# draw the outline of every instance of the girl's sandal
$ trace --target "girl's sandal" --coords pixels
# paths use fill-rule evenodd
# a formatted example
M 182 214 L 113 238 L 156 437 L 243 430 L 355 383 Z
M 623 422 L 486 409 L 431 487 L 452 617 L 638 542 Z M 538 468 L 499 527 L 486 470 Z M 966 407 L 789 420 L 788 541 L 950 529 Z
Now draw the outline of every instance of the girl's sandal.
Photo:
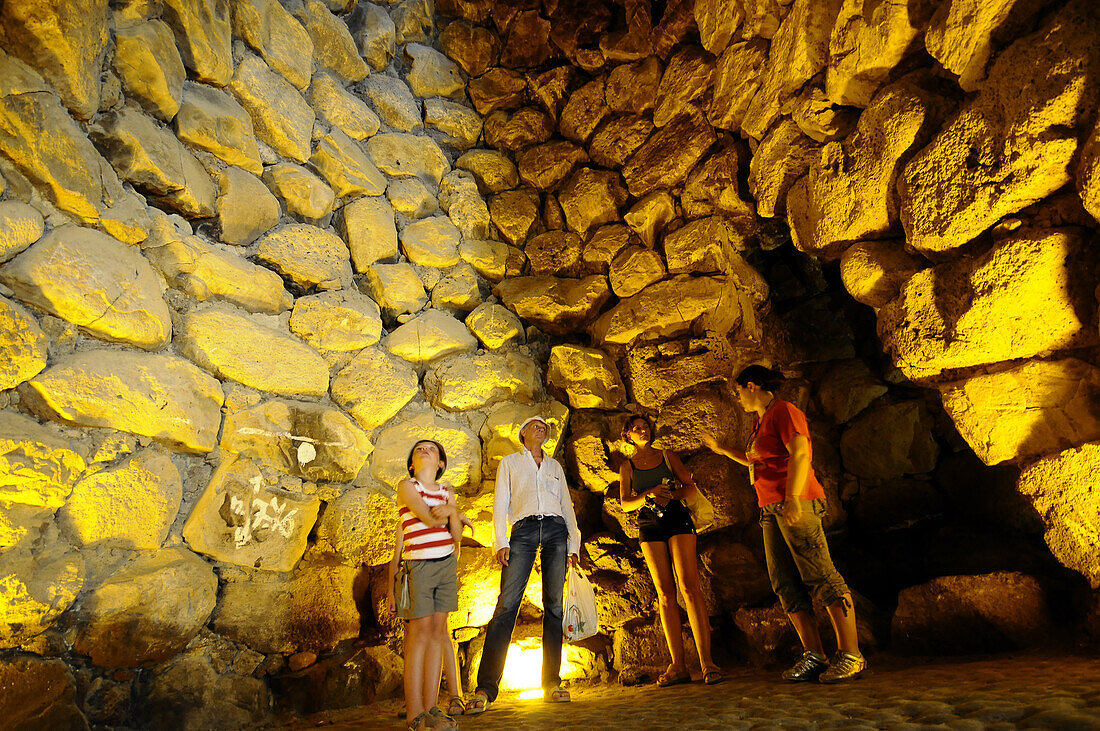
M 430 728 L 431 718 L 430 714 L 427 712 L 420 712 L 408 725 L 409 731 L 424 731 L 424 729 Z
M 571 697 L 569 691 L 560 686 L 558 687 L 544 692 L 544 698 L 545 702 L 558 703 L 566 703 L 571 701 Z
M 447 711 L 447 715 L 450 716 L 464 715 L 465 711 L 465 702 L 461 696 L 455 696 L 450 699 Z

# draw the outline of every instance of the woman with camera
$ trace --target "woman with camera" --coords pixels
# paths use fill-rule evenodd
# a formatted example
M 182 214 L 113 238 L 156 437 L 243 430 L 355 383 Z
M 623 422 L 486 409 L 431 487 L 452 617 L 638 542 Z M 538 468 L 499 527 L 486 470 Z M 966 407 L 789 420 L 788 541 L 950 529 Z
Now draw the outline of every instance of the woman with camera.
M 652 446 L 653 426 L 647 417 L 636 415 L 628 418 L 622 429 L 622 438 L 634 447 L 634 455 L 620 466 L 620 502 L 624 511 L 638 511 L 639 538 L 643 554 L 658 595 L 661 621 L 672 662 L 656 683 L 662 687 L 691 682 L 691 676 L 686 667 L 680 616 L 677 601 L 677 583 L 684 600 L 706 684 L 716 684 L 724 679 L 712 658 L 709 620 L 699 581 L 695 526 L 684 500 L 698 490 L 691 476 L 676 453 L 670 450 L 658 450 Z

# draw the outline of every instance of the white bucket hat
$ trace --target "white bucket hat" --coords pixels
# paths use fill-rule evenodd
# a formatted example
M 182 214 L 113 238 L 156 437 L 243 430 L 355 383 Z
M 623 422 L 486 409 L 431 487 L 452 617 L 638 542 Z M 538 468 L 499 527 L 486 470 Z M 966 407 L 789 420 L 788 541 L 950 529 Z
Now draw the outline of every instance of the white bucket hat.
M 543 417 L 535 415 L 537 416 L 532 416 L 524 420 L 521 424 L 518 432 L 522 441 L 522 435 L 525 428 L 530 424 L 534 422 L 541 422 L 547 427 L 547 435 L 549 436 L 551 432 L 551 426 Z

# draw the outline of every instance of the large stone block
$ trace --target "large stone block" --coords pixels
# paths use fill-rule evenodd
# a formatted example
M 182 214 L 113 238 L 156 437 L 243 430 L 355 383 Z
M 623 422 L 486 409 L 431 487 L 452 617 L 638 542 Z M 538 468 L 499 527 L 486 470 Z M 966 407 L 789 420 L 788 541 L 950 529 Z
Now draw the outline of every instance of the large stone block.
M 368 267 L 360 283 L 360 288 L 366 291 L 390 317 L 396 317 L 407 312 L 412 313 L 419 312 L 428 301 L 423 282 L 411 265 L 406 262 L 395 264 L 376 264 Z
M 354 40 L 345 22 L 333 15 L 321 0 L 306 0 L 294 6 L 296 16 L 312 39 L 313 56 L 319 65 L 329 69 L 348 81 L 358 82 L 369 74 L 369 68 L 366 63 L 360 56 Z
M 36 552 L 15 548 L 0 553 L 0 575 L 6 578 L 0 585 L 0 649 L 15 648 L 43 632 L 54 624 L 60 615 L 69 609 L 85 583 L 85 561 L 62 541 L 56 541 Z
M 44 231 L 44 222 L 42 214 L 26 203 L 16 200 L 0 201 L 0 263 L 9 260 L 40 239 Z
M 695 46 L 687 46 L 675 54 L 669 61 L 655 94 L 656 106 L 653 115 L 653 124 L 658 127 L 664 126 L 698 100 L 701 105 L 705 100 L 705 95 L 712 87 L 716 64 L 714 56 Z M 696 2 L 697 6 L 705 4 Z
M 524 331 L 522 323 L 513 313 L 506 308 L 498 304 L 482 303 L 466 317 L 465 323 L 470 332 L 475 335 L 483 346 L 490 350 L 499 350 L 521 336 Z
M 453 60 L 471 77 L 479 76 L 495 64 L 499 57 L 500 49 L 500 42 L 490 30 L 470 23 L 464 20 L 456 20 L 447 25 L 440 34 L 437 42 L 440 49 Z
M 85 468 L 83 456 L 74 451 L 70 443 L 29 418 L 10 411 L 0 411 L 0 431 L 3 435 L 0 445 L 0 499 L 7 504 L 18 504 L 55 509 L 64 503 Z
M 158 550 L 164 541 L 180 507 L 183 488 L 179 472 L 165 452 L 150 448 L 135 453 L 118 464 L 90 475 L 79 482 L 58 514 L 58 524 L 76 545 L 88 547 L 105 547 L 135 550 Z
M 602 343 L 629 344 L 638 339 L 672 338 L 687 334 L 697 320 L 711 318 L 726 290 L 725 276 L 709 277 L 695 277 L 681 275 L 652 285 L 637 294 L 622 301 L 595 321 L 591 328 L 593 338 Z
M 173 29 L 184 64 L 192 71 L 199 80 L 221 86 L 228 84 L 233 74 L 234 67 L 231 49 L 232 31 L 229 4 L 221 0 L 164 0 L 163 18 Z
M 537 192 L 529 189 L 506 190 L 493 197 L 488 204 L 491 220 L 505 240 L 518 247 L 524 243 L 538 220 L 539 212 L 539 197 Z
M 605 87 L 605 100 L 609 109 L 616 113 L 640 115 L 653 110 L 656 104 L 658 88 L 660 84 L 663 68 L 655 55 L 632 63 L 616 66 L 608 76 Z
M 433 287 L 432 294 L 432 304 L 435 308 L 452 310 L 458 312 L 469 312 L 476 308 L 481 302 L 481 295 L 476 272 L 472 266 L 465 262 L 461 262 Z
M 314 76 L 307 98 L 321 121 L 337 127 L 354 140 L 363 140 L 377 133 L 382 122 L 370 107 L 358 97 L 346 91 L 340 83 L 327 73 L 319 73 Z
M 580 269 L 582 249 L 582 240 L 580 236 L 571 232 L 552 230 L 533 237 L 524 245 L 524 251 L 530 264 L 530 272 L 535 275 L 569 276 L 577 274 Z
M 386 179 L 358 144 L 340 129 L 336 127 L 318 141 L 310 163 L 329 184 L 337 197 L 354 198 L 361 196 L 380 196 L 386 191 Z
M 6 4 L 0 14 L 0 23 L 5 35 L 5 49 L 35 68 L 57 92 L 65 106 L 79 119 L 88 120 L 99 109 L 101 90 L 100 68 L 108 43 L 108 0 L 80 0 L 74 3 L 57 0 L 28 0 L 24 2 Z
M 341 231 L 347 243 L 355 270 L 361 273 L 365 272 L 378 261 L 394 259 L 398 256 L 398 240 L 393 207 L 386 198 L 365 196 L 357 199 L 343 206 L 340 218 Z
M 632 195 L 639 197 L 659 188 L 672 188 L 683 181 L 694 166 L 706 153 L 716 140 L 714 130 L 701 113 L 693 109 L 675 118 L 665 126 L 657 130 L 628 160 L 621 171 Z
M 483 116 L 487 116 L 495 111 L 514 109 L 522 105 L 527 84 L 524 74 L 497 66 L 468 83 L 468 94 L 478 112 Z
M 840 273 L 845 288 L 854 299 L 877 310 L 897 297 L 903 285 L 927 263 L 923 259 L 906 251 L 903 240 L 889 239 L 856 242 L 846 248 L 840 260 Z
M 116 26 L 114 68 L 128 97 L 135 99 L 145 111 L 166 122 L 172 121 L 178 111 L 182 100 L 186 71 L 177 49 L 172 31 L 166 24 L 158 19 L 126 26 Z
M 570 142 L 559 140 L 529 148 L 518 155 L 516 160 L 520 178 L 526 184 L 538 190 L 547 190 L 555 188 L 569 175 L 576 166 L 588 161 L 588 156 L 584 149 Z
M 702 434 L 713 433 L 720 443 L 733 444 L 745 442 L 741 437 L 749 420 L 745 413 L 727 391 L 718 384 L 711 384 L 672 398 L 663 405 L 656 421 L 654 435 L 654 446 L 661 449 L 671 449 L 679 453 L 694 452 L 703 449 Z
M 317 349 L 341 352 L 357 351 L 379 341 L 382 326 L 379 306 L 375 301 L 354 290 L 339 290 L 299 298 L 295 301 L 289 324 L 291 331 Z
M 922 401 L 915 400 L 896 403 L 883 403 L 873 406 L 851 421 L 841 438 L 840 448 L 846 470 L 860 477 L 875 479 L 887 479 L 904 475 L 931 472 L 935 467 L 939 454 L 939 448 L 933 436 L 933 418 Z
M 484 143 L 497 150 L 517 152 L 537 144 L 547 142 L 554 135 L 554 121 L 544 111 L 529 107 L 524 107 L 512 113 L 499 110 L 484 118 Z
M 441 480 L 455 489 L 461 494 L 474 494 L 482 479 L 481 441 L 469 428 L 432 411 L 425 411 L 399 420 L 386 428 L 379 434 L 374 455 L 371 461 L 371 473 L 374 478 L 389 486 L 395 486 L 402 480 L 408 478 L 407 461 L 408 451 L 418 439 L 434 439 L 442 444 L 448 456 L 446 470 Z
M 375 71 L 384 71 L 395 54 L 396 25 L 384 8 L 373 3 L 361 3 L 349 18 L 349 26 L 357 43 L 360 53 Z
M 553 334 L 564 335 L 583 328 L 612 296 L 606 276 L 594 275 L 581 279 L 568 279 L 549 276 L 513 277 L 500 282 L 493 290 L 506 306 L 522 318 Z
M 230 166 L 216 174 L 219 192 L 216 202 L 220 240 L 224 243 L 243 246 L 251 243 L 278 223 L 280 215 L 280 203 L 259 178 L 240 168 Z
M 419 219 L 435 213 L 440 209 L 437 197 L 420 178 L 400 178 L 389 182 L 386 191 L 386 196 L 395 212 L 405 215 L 412 219 Z
M 980 256 L 944 264 L 917 272 L 904 284 L 898 297 L 879 310 L 878 332 L 886 350 L 893 354 L 898 367 L 911 379 L 938 379 L 943 371 L 1029 357 L 1064 348 L 1086 347 L 1097 342 L 1097 332 L 1092 325 L 1096 304 L 1089 285 L 1079 286 L 1071 272 L 1085 270 L 1091 258 L 1079 229 L 1024 229 L 1006 238 Z
M 371 430 L 383 425 L 393 417 L 419 393 L 419 380 L 415 371 L 404 361 L 377 347 L 369 347 L 363 349 L 341 370 L 332 379 L 331 394 L 334 401 L 351 415 L 364 429 Z
M 1034 34 L 1019 39 L 997 57 L 979 94 L 906 167 L 898 184 L 902 219 L 908 243 L 920 252 L 949 252 L 962 246 L 1007 216 L 1043 199 L 1070 181 L 1084 109 L 1094 109 L 1100 99 L 1100 49 L 1092 40 L 1100 31 L 1100 21 L 1090 0 L 1072 0 Z M 1051 70 L 1039 74 L 1038 68 Z
M 713 96 L 707 111 L 707 118 L 714 126 L 735 132 L 741 128 L 750 104 L 760 88 L 762 81 L 762 72 L 768 60 L 768 44 L 762 38 L 730 44 L 721 54 L 716 61 Z
M 382 122 L 402 132 L 409 132 L 422 127 L 421 111 L 416 99 L 406 83 L 399 78 L 387 75 L 375 74 L 366 79 L 361 85 Z
M 1100 119 L 1098 119 L 1092 131 L 1081 150 L 1078 167 L 1076 187 L 1085 208 L 1095 220 L 1100 221 Z
M 439 204 L 463 235 L 472 239 L 484 239 L 489 236 L 491 216 L 485 201 L 479 192 L 477 184 L 472 174 L 463 170 L 453 170 L 442 179 Z
M 316 351 L 289 333 L 261 324 L 244 313 L 229 306 L 217 305 L 190 312 L 181 318 L 177 346 L 179 352 L 219 378 L 235 380 L 249 387 L 282 395 L 301 396 L 320 396 L 327 392 L 329 381 L 327 364 Z
M 654 124 L 648 117 L 636 115 L 623 115 L 614 117 L 601 125 L 592 137 L 588 147 L 593 162 L 608 168 L 620 168 L 638 148 L 642 146 L 654 131 Z
M 4 297 L 0 297 L 0 390 L 11 389 L 40 373 L 46 367 L 49 340 L 34 318 L 26 309 Z
M 846 423 L 862 411 L 879 397 L 887 393 L 888 387 L 869 370 L 862 360 L 853 360 L 836 361 L 822 377 L 818 387 L 817 397 L 825 414 L 838 424 Z
M 333 290 L 349 285 L 353 282 L 350 254 L 347 244 L 331 231 L 307 224 L 287 224 L 268 233 L 259 240 L 256 256 L 259 260 L 269 264 L 284 277 L 304 289 Z
M 377 166 L 388 175 L 400 177 L 418 177 L 429 183 L 438 186 L 443 177 L 450 169 L 450 164 L 438 145 L 428 137 L 399 133 L 387 133 L 376 135 L 368 140 L 367 144 L 369 153 Z
M 442 310 L 429 309 L 392 331 L 385 342 L 385 347 L 392 353 L 418 366 L 422 366 L 449 355 L 474 352 L 478 343 L 461 322 Z
M 400 238 L 402 250 L 411 262 L 418 265 L 444 268 L 452 266 L 459 261 L 458 248 L 461 238 L 461 233 L 448 217 L 434 216 L 410 223 L 401 231 Z
M 667 273 L 664 261 L 659 253 L 652 249 L 636 246 L 628 246 L 618 253 L 609 266 L 608 277 L 612 290 L 618 298 L 625 298 L 632 296 L 665 277 Z
M 363 565 L 373 566 L 388 563 L 394 550 L 393 538 L 398 522 L 398 517 L 394 498 L 385 487 L 376 482 L 369 486 L 349 490 L 327 504 L 317 531 L 318 543 L 325 543 L 349 565 L 355 567 Z
M 540 379 L 538 367 L 531 359 L 515 352 L 472 355 L 460 355 L 443 360 L 424 376 L 424 393 L 434 407 L 450 411 L 462 411 L 481 408 L 503 401 L 530 401 L 535 397 Z
M 718 0 L 696 0 L 693 7 L 693 13 L 699 32 L 701 45 L 709 52 L 713 54 L 719 54 L 726 48 L 744 17 L 745 13 L 741 4 L 730 6 L 723 3 Z
M 247 111 L 227 92 L 204 85 L 189 82 L 184 85 L 183 100 L 175 119 L 175 126 L 178 137 L 190 146 L 206 151 L 228 164 L 240 167 L 258 176 L 263 172 L 252 120 Z
M 483 149 L 475 149 L 466 152 L 456 160 L 455 167 L 466 170 L 473 174 L 479 190 L 482 194 L 497 193 L 517 187 L 519 183 L 518 171 L 515 165 L 508 156 L 495 150 Z
M 625 389 L 612 358 L 599 349 L 568 345 L 558 345 L 551 350 L 547 371 L 547 382 L 567 395 L 570 407 L 574 409 L 592 408 L 610 410 L 621 408 L 625 401 Z
M 321 503 L 316 496 L 293 493 L 267 484 L 258 463 L 251 459 L 227 455 L 194 507 L 183 528 L 183 538 L 194 551 L 210 556 L 216 560 L 249 568 L 278 572 L 291 572 L 305 551 L 307 538 L 316 521 Z M 214 622 L 224 616 L 226 599 L 224 593 Z M 256 643 L 248 641 L 254 649 L 265 649 Z M 263 609 L 270 614 L 270 606 Z
M 1100 443 L 1092 442 L 1039 460 L 1022 471 L 1017 484 L 1018 491 L 1028 497 L 1035 509 L 1043 519 L 1046 543 L 1061 564 L 1080 573 L 1089 581 L 1094 590 L 1100 589 L 1100 538 L 1095 527 L 1100 524 L 1100 497 L 1095 488 L 1097 471 L 1100 467 Z
M 132 667 L 153 665 L 167 660 L 183 650 L 205 624 L 215 605 L 219 581 L 211 566 L 185 548 L 174 547 L 149 555 L 140 555 L 132 562 L 113 574 L 83 599 L 79 610 L 82 626 L 74 645 L 77 652 L 91 657 L 93 663 L 101 667 Z
M 171 339 L 172 325 L 168 309 L 162 297 L 162 284 L 150 265 L 135 248 L 98 231 L 72 226 L 64 226 L 56 229 L 0 269 L 0 280 L 14 291 L 20 300 L 81 327 L 89 334 L 100 339 L 131 344 L 149 350 L 159 349 Z M 55 276 L 60 269 L 67 273 L 62 279 Z
M 373 451 L 373 446 L 365 433 L 340 411 L 322 405 L 273 400 L 227 415 L 222 431 L 221 448 L 227 452 L 256 460 L 281 471 L 313 481 L 349 482 L 354 479 Z
M 558 195 L 567 224 L 570 229 L 584 235 L 592 228 L 621 219 L 618 208 L 626 202 L 628 195 L 617 172 L 582 167 L 569 178 L 560 189 Z
M 17 656 L 0 664 L 0 686 L 6 689 L 0 701 L 0 712 L 12 731 L 30 731 L 43 728 L 83 731 L 89 728 L 88 722 L 76 703 L 76 683 L 71 671 L 63 660 L 56 658 L 47 659 L 30 656 Z
M 43 417 L 73 425 L 111 428 L 153 438 L 171 449 L 204 454 L 214 448 L 221 421 L 221 408 L 224 398 L 220 383 L 184 359 L 164 354 L 146 354 L 122 351 L 99 350 L 82 352 L 65 358 L 20 388 L 20 394 L 31 409 Z
M 704 340 L 689 341 L 682 349 L 664 349 L 657 345 L 636 345 L 628 350 L 625 368 L 626 379 L 633 400 L 647 409 L 660 410 L 664 403 L 676 396 L 701 384 L 726 380 L 730 367 L 724 356 Z
M 234 33 L 256 51 L 270 67 L 281 74 L 299 90 L 304 90 L 309 86 L 313 71 L 314 45 L 309 34 L 278 0 L 245 0 L 231 4 Z
M 523 449 L 519 436 L 519 427 L 528 417 L 537 416 L 544 420 L 550 428 L 543 446 L 544 452 L 556 458 L 564 443 L 564 437 L 569 423 L 570 411 L 565 405 L 555 400 L 551 399 L 544 402 L 527 404 L 513 402 L 500 404 L 491 410 L 479 432 L 483 446 L 481 473 L 487 476 L 495 476 L 501 459 L 507 455 Z
M 410 64 L 410 68 L 406 79 L 413 93 L 421 98 L 434 97 L 452 97 L 464 91 L 465 83 L 456 64 L 434 48 L 417 43 L 410 43 L 405 46 L 404 53 Z
M 749 188 L 757 202 L 757 211 L 761 216 L 770 218 L 788 213 L 792 219 L 791 209 L 797 214 L 810 215 L 803 210 L 813 204 L 805 200 L 809 194 L 805 193 L 788 208 L 788 194 L 792 186 L 806 183 L 804 176 L 819 156 L 821 146 L 803 133 L 799 126 L 792 119 L 783 119 L 775 125 L 758 145 L 750 161 Z M 843 175 L 846 169 L 837 158 L 844 153 L 839 151 L 819 166 L 826 170 L 826 175 L 831 172 Z M 852 196 L 848 190 L 836 192 L 835 197 L 845 202 Z M 829 181 L 823 181 L 820 187 L 828 191 Z M 881 200 L 876 203 L 882 207 L 886 204 Z
M 443 133 L 443 142 L 460 150 L 466 150 L 476 145 L 482 133 L 483 125 L 481 116 L 474 110 L 464 104 L 440 98 L 430 98 L 425 101 L 424 123 L 429 127 Z
M 285 162 L 280 162 L 265 167 L 262 179 L 274 195 L 282 200 L 287 213 L 311 221 L 317 221 L 327 216 L 332 211 L 336 196 L 332 188 L 319 177 L 301 165 Z
M 241 105 L 249 114 L 258 137 L 281 154 L 299 162 L 307 162 L 311 153 L 311 139 L 315 118 L 314 111 L 293 86 L 281 76 L 271 70 L 263 60 L 249 53 L 244 56 L 238 65 L 230 83 L 229 88 Z

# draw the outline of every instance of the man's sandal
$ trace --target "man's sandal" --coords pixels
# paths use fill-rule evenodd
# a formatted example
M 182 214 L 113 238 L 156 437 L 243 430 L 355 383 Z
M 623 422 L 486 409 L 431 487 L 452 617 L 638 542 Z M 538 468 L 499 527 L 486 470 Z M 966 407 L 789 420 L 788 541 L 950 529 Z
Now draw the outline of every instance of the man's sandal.
M 447 711 L 446 712 L 448 716 L 464 715 L 465 711 L 465 702 L 461 696 L 455 696 L 450 699 Z
M 483 713 L 490 708 L 491 703 L 487 695 L 481 691 L 477 691 L 469 701 L 465 704 L 465 715 L 471 716 Z
M 560 686 L 551 690 L 544 691 L 544 698 L 545 702 L 558 703 L 564 703 L 571 702 L 571 697 L 569 691 Z

